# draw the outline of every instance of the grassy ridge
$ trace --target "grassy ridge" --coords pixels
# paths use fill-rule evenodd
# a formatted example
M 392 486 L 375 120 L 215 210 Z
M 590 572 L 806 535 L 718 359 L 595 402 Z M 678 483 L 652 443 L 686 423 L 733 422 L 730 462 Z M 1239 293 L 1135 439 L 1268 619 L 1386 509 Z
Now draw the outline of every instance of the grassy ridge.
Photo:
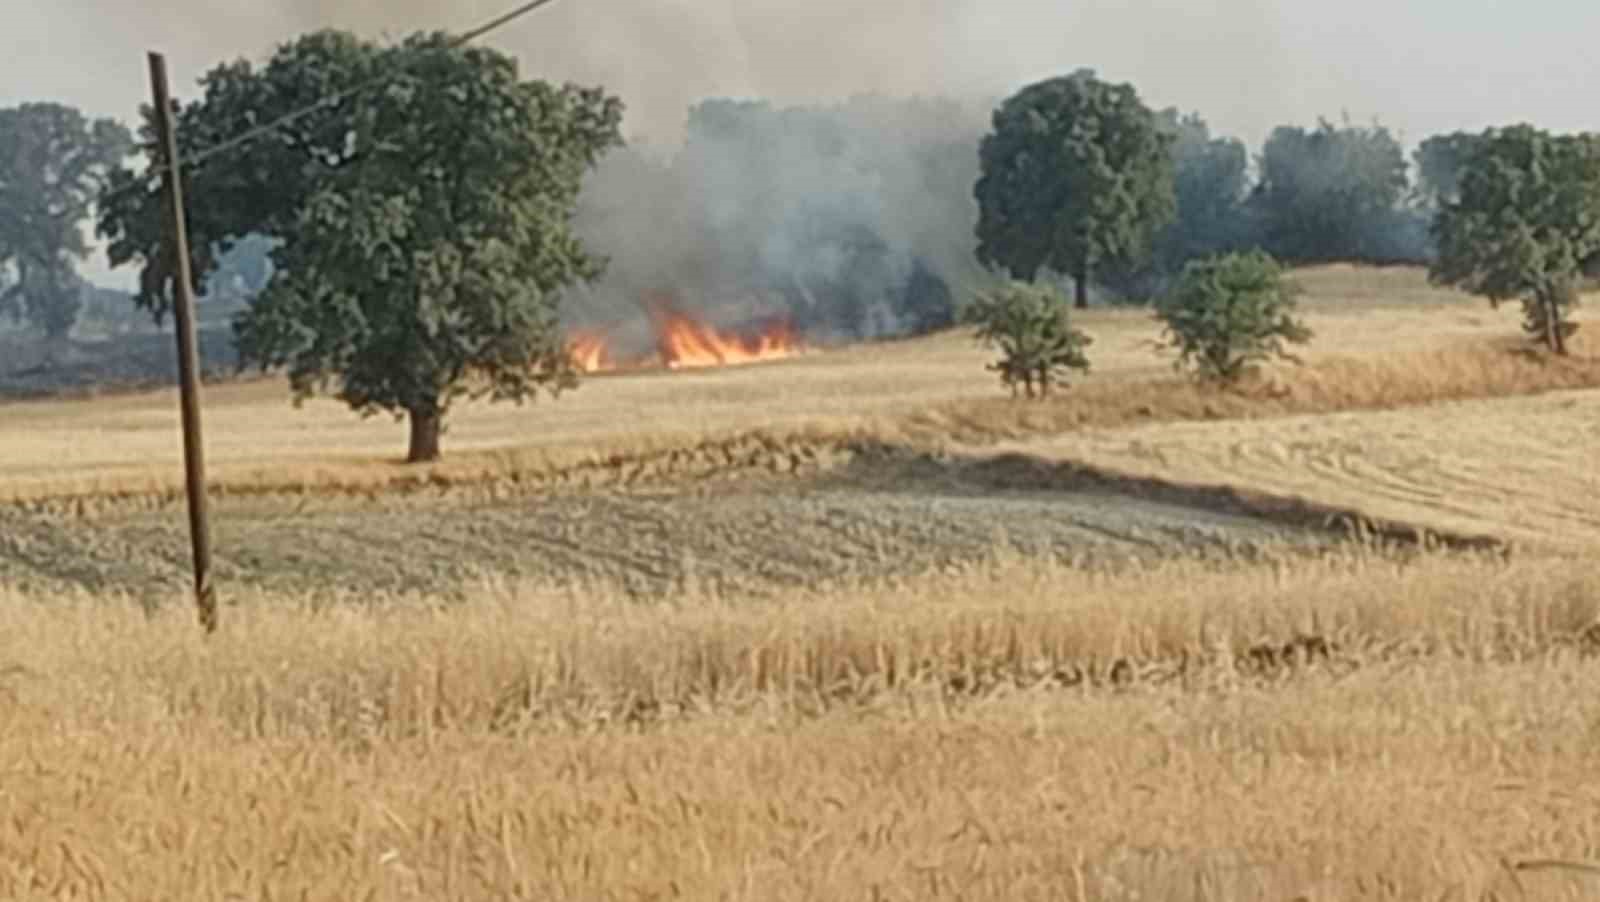
M 461 452 L 436 465 L 410 468 L 390 459 L 331 456 L 252 463 L 225 461 L 213 467 L 212 488 L 217 496 L 360 494 L 477 491 L 493 497 L 558 486 L 588 488 L 752 472 L 812 473 L 894 445 L 917 451 L 948 444 L 985 445 L 1013 439 L 1152 423 L 1264 418 L 1358 410 L 1396 409 L 1453 400 L 1507 397 L 1567 389 L 1600 388 L 1600 358 L 1546 359 L 1508 350 L 1474 347 L 1367 358 L 1331 359 L 1302 368 L 1288 369 L 1235 393 L 1221 393 L 1178 379 L 1087 384 L 1046 403 L 1015 402 L 1005 398 L 935 403 L 905 414 L 831 418 L 793 426 L 763 426 L 708 434 L 652 433 L 617 439 Z M 109 467 L 68 476 L 27 477 L 0 481 L 0 502 L 88 514 L 103 508 L 160 507 L 182 502 L 181 471 L 143 466 Z

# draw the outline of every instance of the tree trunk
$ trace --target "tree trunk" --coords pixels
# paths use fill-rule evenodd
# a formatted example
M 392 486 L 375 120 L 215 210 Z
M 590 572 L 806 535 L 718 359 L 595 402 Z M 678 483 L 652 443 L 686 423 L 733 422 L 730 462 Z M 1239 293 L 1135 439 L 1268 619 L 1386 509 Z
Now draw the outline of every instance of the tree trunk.
M 1085 263 L 1078 266 L 1074 276 L 1075 286 L 1075 305 L 1077 309 L 1089 309 L 1088 289 L 1089 265 Z
M 1544 300 L 1545 308 L 1545 322 L 1547 342 L 1548 346 L 1558 355 L 1566 355 L 1565 338 L 1562 328 L 1561 308 L 1558 302 L 1559 295 L 1551 291 Z
M 437 411 L 411 411 L 409 415 L 410 421 L 410 439 L 407 463 L 424 463 L 440 460 L 440 439 L 442 428 L 442 417 Z

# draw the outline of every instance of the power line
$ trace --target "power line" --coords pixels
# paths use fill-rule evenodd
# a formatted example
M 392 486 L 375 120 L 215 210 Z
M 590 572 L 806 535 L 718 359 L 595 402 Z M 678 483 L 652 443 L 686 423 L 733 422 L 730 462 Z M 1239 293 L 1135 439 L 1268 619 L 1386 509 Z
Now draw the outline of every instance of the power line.
M 316 112 L 334 106 L 347 99 L 374 87 L 389 82 L 398 71 L 404 69 L 403 64 L 395 70 L 362 82 L 263 124 L 252 128 L 238 135 L 176 162 L 197 166 L 213 158 L 287 126 Z M 445 45 L 450 49 L 457 48 L 489 34 L 555 1 L 551 0 L 532 0 L 452 39 Z M 117 191 L 106 195 L 102 199 L 108 199 L 142 186 L 148 186 L 150 180 L 164 176 L 169 167 L 164 164 L 147 170 L 144 177 Z
M 275 131 L 317 111 L 337 104 L 348 98 L 380 84 L 386 83 L 394 76 L 392 72 L 357 84 L 311 105 L 254 128 L 191 157 L 188 162 L 196 165 L 271 132 Z M 523 5 L 451 40 L 446 47 L 455 49 L 496 30 L 556 0 L 532 0 Z

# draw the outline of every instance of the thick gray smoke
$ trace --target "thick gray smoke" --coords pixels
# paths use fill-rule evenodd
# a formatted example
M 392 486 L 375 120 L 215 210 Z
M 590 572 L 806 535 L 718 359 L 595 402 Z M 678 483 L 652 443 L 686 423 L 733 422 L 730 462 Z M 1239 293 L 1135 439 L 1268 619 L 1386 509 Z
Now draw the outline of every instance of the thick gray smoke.
M 780 107 L 761 101 L 708 100 L 692 108 L 682 149 L 663 154 L 636 146 L 610 155 L 586 187 L 578 225 L 587 242 L 612 260 L 604 281 L 575 297 L 569 314 L 578 322 L 616 322 L 638 314 L 642 298 L 669 291 L 685 306 L 733 317 L 783 313 L 814 339 L 857 339 L 919 332 L 949 324 L 956 295 L 986 278 L 973 259 L 978 142 L 987 123 L 987 106 L 944 100 L 864 96 L 828 106 Z
M 571 323 L 641 324 L 642 300 L 666 292 L 684 307 L 724 320 L 783 313 L 815 341 L 903 334 L 948 324 L 953 287 L 978 280 L 971 261 L 977 145 L 989 113 L 985 104 L 882 98 L 909 97 L 945 82 L 966 1 L 882 0 L 869 4 L 793 3 L 786 0 L 569 0 L 555 3 L 488 42 L 518 54 L 526 76 L 603 85 L 624 99 L 630 148 L 613 153 L 587 184 L 580 233 L 612 262 L 603 283 L 572 295 L 566 313 Z M 461 28 L 507 9 L 507 0 L 470 0 L 448 5 L 422 0 L 282 0 L 273 7 L 289 31 L 333 23 L 398 36 L 447 19 Z M 883 94 L 815 105 L 816 98 L 846 98 L 867 90 Z M 759 104 L 708 98 L 770 97 Z
M 766 98 L 779 107 L 838 103 L 856 94 L 950 97 L 975 110 L 1029 82 L 1088 66 L 1115 80 L 1133 82 L 1151 106 L 1204 110 L 1219 133 L 1238 135 L 1255 149 L 1273 126 L 1349 106 L 1357 117 L 1376 113 L 1418 135 L 1523 115 L 1550 118 L 1549 109 L 1582 110 L 1580 77 L 1539 91 L 1503 90 L 1498 106 L 1486 106 L 1488 90 L 1466 92 L 1419 77 L 1453 70 L 1478 72 L 1478 85 L 1518 85 L 1518 77 L 1482 68 L 1510 57 L 1456 41 L 1431 47 L 1424 72 L 1413 71 L 1418 57 L 1382 45 L 1432 33 L 1430 16 L 1384 5 L 1380 14 L 1412 19 L 1393 28 L 1370 29 L 1375 1 L 1287 7 L 1261 0 L 1128 3 L 1124 0 L 873 0 L 560 0 L 486 38 L 487 43 L 518 56 L 526 77 L 604 86 L 628 104 L 623 128 L 630 140 L 670 151 L 684 139 L 689 108 L 707 98 Z M 167 53 L 177 94 L 192 97 L 194 79 L 213 66 L 240 57 L 263 60 L 277 44 L 307 31 L 334 26 L 380 40 L 398 40 L 417 30 L 465 30 L 516 5 L 513 0 L 122 0 L 54 0 L 11 5 L 0 39 L 0 103 L 49 98 L 132 123 L 147 94 L 144 51 Z M 1578 51 L 1556 53 L 1540 40 L 1506 41 L 1504 22 L 1484 32 L 1493 47 L 1539 47 L 1523 65 L 1544 73 L 1549 58 L 1584 59 Z M 1528 110 L 1529 96 L 1549 97 L 1546 110 Z M 111 280 L 128 286 L 132 273 L 124 268 Z M 891 208 L 884 219 L 908 218 Z
M 560 0 L 486 37 L 482 42 L 518 56 L 524 77 L 602 86 L 625 101 L 624 133 L 635 146 L 671 149 L 683 142 L 690 108 L 707 97 L 763 97 L 780 104 L 831 103 L 864 91 L 902 97 L 925 93 L 970 96 L 967 84 L 986 50 L 962 36 L 977 0 L 881 0 L 866 4 L 829 0 L 800 4 L 784 0 Z M 144 50 L 157 49 L 167 53 L 177 94 L 192 97 L 195 78 L 215 65 L 241 57 L 263 61 L 278 44 L 315 29 L 342 28 L 379 41 L 397 41 L 418 30 L 462 31 L 514 8 L 516 0 L 152 0 L 139 4 L 138 15 L 106 15 L 105 0 L 54 0 L 22 11 L 14 37 L 0 36 L 0 48 L 29 63 L 32 83 L 48 80 L 60 98 L 98 115 L 112 115 L 131 122 L 146 99 Z M 62 65 L 49 36 L 70 34 L 75 50 L 71 67 Z M 605 249 L 621 262 L 629 249 L 611 244 Z M 628 164 L 613 160 L 607 170 L 625 170 Z
M 821 0 L 799 4 L 788 0 L 559 0 L 485 39 L 487 43 L 519 56 L 526 77 L 604 85 L 627 102 L 626 134 L 670 143 L 681 137 L 686 109 L 701 98 L 719 96 L 763 96 L 787 102 L 846 97 L 863 90 L 903 95 L 943 88 L 949 82 L 941 70 L 950 63 L 952 42 L 959 39 L 961 12 L 972 0 L 875 0 L 869 4 Z M 461 30 L 494 18 L 518 4 L 512 0 L 278 0 L 264 4 L 275 20 L 268 30 L 289 34 L 332 25 L 397 40 L 415 30 Z M 192 7 L 192 0 L 165 0 L 171 6 Z

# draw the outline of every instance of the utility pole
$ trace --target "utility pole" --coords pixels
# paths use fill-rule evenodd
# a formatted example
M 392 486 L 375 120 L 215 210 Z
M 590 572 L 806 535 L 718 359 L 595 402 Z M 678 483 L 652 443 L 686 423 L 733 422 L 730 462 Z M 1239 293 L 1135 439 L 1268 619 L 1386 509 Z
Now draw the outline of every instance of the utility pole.
M 217 600 L 210 579 L 211 554 L 200 411 L 199 367 L 194 312 L 193 286 L 177 137 L 173 119 L 165 57 L 153 52 L 148 55 L 158 137 L 161 148 L 162 178 L 168 214 L 168 250 L 171 255 L 186 482 L 198 618 L 206 634 L 214 633 L 218 624 Z

